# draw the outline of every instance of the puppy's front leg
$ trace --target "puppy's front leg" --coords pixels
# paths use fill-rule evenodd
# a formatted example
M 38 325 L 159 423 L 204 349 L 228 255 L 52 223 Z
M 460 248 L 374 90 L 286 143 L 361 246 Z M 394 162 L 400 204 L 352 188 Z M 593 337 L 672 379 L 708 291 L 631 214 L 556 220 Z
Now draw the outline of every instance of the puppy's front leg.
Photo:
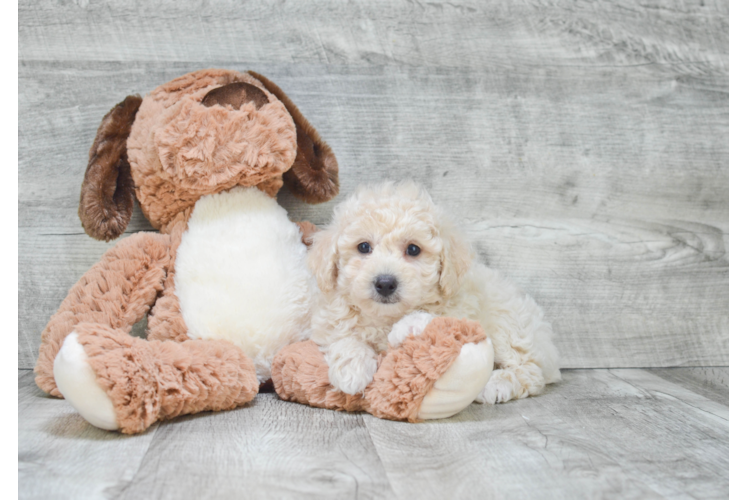
M 331 343 L 325 350 L 325 360 L 329 367 L 328 375 L 330 383 L 337 389 L 347 394 L 355 394 L 362 393 L 366 387 L 373 379 L 378 367 L 376 353 L 372 347 L 354 338 L 348 337 Z

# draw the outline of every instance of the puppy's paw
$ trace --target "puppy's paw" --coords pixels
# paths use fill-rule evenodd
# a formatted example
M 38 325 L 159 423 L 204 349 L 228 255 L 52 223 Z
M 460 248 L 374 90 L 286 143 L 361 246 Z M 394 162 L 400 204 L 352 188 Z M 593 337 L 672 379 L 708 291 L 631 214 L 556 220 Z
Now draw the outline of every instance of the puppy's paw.
M 434 317 L 433 315 L 422 311 L 418 311 L 405 316 L 394 325 L 388 336 L 388 342 L 393 347 L 398 347 L 409 335 L 416 336 L 421 334 Z
M 344 393 L 352 395 L 362 393 L 368 385 L 372 381 L 377 370 L 377 364 L 375 359 L 368 359 L 361 363 L 352 363 L 338 367 L 330 366 L 329 371 L 329 375 L 330 383 L 337 389 Z
M 378 367 L 375 351 L 367 345 L 352 339 L 344 339 L 332 344 L 325 355 L 325 359 L 329 367 L 328 374 L 330 383 L 338 390 L 351 395 L 362 393 L 367 386 L 373 379 Z
M 477 402 L 487 404 L 503 403 L 516 398 L 517 390 L 516 386 L 520 384 L 516 378 L 515 374 L 507 370 L 498 369 L 493 371 L 490 378 L 481 392 L 475 400 Z

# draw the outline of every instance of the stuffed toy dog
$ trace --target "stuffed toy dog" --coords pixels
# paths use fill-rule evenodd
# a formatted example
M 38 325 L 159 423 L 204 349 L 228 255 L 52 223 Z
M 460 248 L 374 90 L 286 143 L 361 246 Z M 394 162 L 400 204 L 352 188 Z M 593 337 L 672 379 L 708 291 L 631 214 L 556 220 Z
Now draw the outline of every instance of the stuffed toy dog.
M 272 374 L 282 398 L 337 409 L 368 411 L 380 417 L 412 421 L 456 414 L 476 397 L 453 384 L 472 378 L 488 379 L 491 367 L 468 346 L 490 351 L 490 344 L 477 323 L 437 317 L 419 337 L 411 337 L 382 357 L 375 380 L 363 395 L 343 395 L 326 383 L 326 367 L 319 351 L 309 342 L 311 309 L 319 290 L 306 262 L 306 245 L 314 225 L 292 223 L 274 197 L 283 184 L 297 197 L 308 203 L 325 202 L 338 194 L 338 166 L 334 154 L 290 100 L 277 86 L 260 74 L 210 69 L 187 74 L 159 87 L 143 98 L 130 96 L 105 115 L 94 140 L 81 192 L 79 214 L 87 234 L 102 241 L 119 237 L 128 226 L 136 197 L 146 217 L 159 232 L 141 232 L 122 239 L 75 284 L 45 329 L 35 370 L 37 386 L 52 395 L 65 398 L 92 426 L 129 433 L 141 432 L 157 421 L 207 410 L 226 410 L 250 402 Z M 148 340 L 130 336 L 129 331 L 148 314 Z M 273 360 L 281 349 L 288 346 L 283 356 Z

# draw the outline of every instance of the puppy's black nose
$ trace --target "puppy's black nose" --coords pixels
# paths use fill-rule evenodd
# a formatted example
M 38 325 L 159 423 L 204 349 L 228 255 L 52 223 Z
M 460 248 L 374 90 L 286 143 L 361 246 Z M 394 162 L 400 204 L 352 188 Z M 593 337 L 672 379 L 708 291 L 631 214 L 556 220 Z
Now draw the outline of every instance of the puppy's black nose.
M 396 278 L 391 275 L 380 275 L 375 278 L 374 285 L 376 290 L 378 294 L 382 296 L 387 297 L 391 295 L 396 291 L 398 283 Z

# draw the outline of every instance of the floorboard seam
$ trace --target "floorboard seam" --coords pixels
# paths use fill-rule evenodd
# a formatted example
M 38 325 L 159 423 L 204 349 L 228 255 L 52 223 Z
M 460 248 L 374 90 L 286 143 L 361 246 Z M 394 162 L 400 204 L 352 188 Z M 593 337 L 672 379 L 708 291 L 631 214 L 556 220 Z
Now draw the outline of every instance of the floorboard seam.
M 386 467 L 381 455 L 379 449 L 375 440 L 368 425 L 368 420 L 366 415 L 362 415 L 362 419 L 365 427 L 368 433 L 372 443 L 375 451 L 384 471 L 388 481 L 389 486 L 397 498 L 400 498 L 399 494 L 396 490 L 390 476 L 389 472 Z M 370 416 L 369 418 L 378 418 L 376 417 Z
M 651 485 L 647 482 L 641 480 L 639 473 L 638 465 L 627 460 L 625 456 L 614 456 L 608 453 L 607 458 L 618 467 L 618 471 L 632 483 L 644 488 L 656 495 L 661 495 L 655 488 L 656 485 Z M 567 424 L 576 428 L 577 422 L 556 414 L 555 416 Z M 644 390 L 612 373 L 611 369 L 605 369 L 617 379 L 639 390 Z M 553 413 L 553 409 L 547 406 L 542 399 L 542 395 L 535 401 L 550 413 Z M 633 474 L 629 467 L 636 469 Z M 650 391 L 645 391 L 648 395 Z M 536 429 L 536 427 L 530 426 Z
M 143 467 L 145 460 L 149 453 L 151 449 L 157 433 L 160 431 L 160 422 L 155 422 L 151 428 L 153 435 L 150 440 L 147 448 L 144 453 L 136 470 L 133 474 L 130 480 L 128 480 L 124 487 L 120 489 L 119 493 L 112 500 L 118 500 L 123 496 L 133 483 L 134 481 L 139 475 Z

